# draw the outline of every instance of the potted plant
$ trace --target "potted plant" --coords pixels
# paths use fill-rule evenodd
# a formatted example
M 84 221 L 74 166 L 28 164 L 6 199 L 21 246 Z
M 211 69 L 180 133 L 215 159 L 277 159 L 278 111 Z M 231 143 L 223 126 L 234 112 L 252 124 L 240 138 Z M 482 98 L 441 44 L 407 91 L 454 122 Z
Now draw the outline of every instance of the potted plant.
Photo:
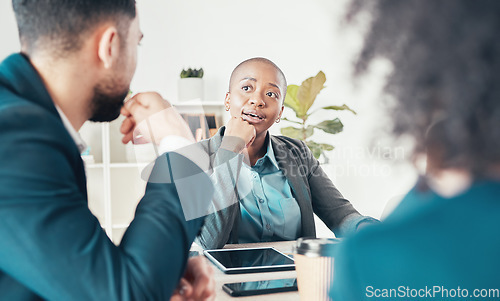
M 202 100 L 204 96 L 204 92 L 203 79 L 204 72 L 203 68 L 197 69 L 188 68 L 187 70 L 183 69 L 180 74 L 180 78 L 178 82 L 178 101 L 184 101 L 189 100 L 198 99 Z
M 328 159 L 323 152 L 333 150 L 335 146 L 328 144 L 314 142 L 311 137 L 317 129 L 330 134 L 336 134 L 343 131 L 343 125 L 339 118 L 325 120 L 315 124 L 310 124 L 309 117 L 320 110 L 335 110 L 333 111 L 347 110 L 356 115 L 356 112 L 344 104 L 340 106 L 335 105 L 322 107 L 312 111 L 310 110 L 318 94 L 324 87 L 326 80 L 325 74 L 320 70 L 317 75 L 309 78 L 302 82 L 300 86 L 290 84 L 287 88 L 287 92 L 284 105 L 294 111 L 298 120 L 291 120 L 287 118 L 283 118 L 283 120 L 296 124 L 298 127 L 291 126 L 282 128 L 281 133 L 286 136 L 293 138 L 299 139 L 305 142 L 317 160 L 323 153 L 324 163 L 328 163 Z

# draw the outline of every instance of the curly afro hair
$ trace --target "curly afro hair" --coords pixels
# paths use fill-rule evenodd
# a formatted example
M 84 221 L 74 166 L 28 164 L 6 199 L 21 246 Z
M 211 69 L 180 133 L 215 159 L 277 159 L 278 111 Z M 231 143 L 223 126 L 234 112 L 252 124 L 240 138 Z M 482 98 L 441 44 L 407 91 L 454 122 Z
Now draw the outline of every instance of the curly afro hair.
M 462 168 L 470 171 L 477 177 L 487 177 L 493 163 L 500 163 L 500 2 L 496 0 L 381 0 L 375 1 L 353 0 L 346 19 L 351 20 L 363 12 L 369 12 L 372 18 L 362 51 L 355 65 L 355 76 L 363 74 L 373 59 L 382 57 L 391 61 L 394 67 L 385 87 L 385 92 L 397 101 L 391 108 L 393 120 L 393 131 L 396 137 L 408 135 L 415 139 L 415 154 L 429 152 L 438 157 L 439 168 Z

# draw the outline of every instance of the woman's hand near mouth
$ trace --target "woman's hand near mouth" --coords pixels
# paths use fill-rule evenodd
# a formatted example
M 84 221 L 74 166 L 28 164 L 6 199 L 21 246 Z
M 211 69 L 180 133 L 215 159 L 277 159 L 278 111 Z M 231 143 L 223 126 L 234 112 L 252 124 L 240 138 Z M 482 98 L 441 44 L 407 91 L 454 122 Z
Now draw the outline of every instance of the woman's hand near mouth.
M 224 147 L 225 148 L 234 152 L 239 153 L 252 144 L 256 136 L 256 131 L 254 126 L 245 120 L 241 117 L 232 117 L 228 122 L 224 134 L 223 143 L 223 148 L 224 144 L 224 140 L 228 140 L 225 138 L 232 137 L 239 138 L 241 143 L 231 143 L 230 148 Z

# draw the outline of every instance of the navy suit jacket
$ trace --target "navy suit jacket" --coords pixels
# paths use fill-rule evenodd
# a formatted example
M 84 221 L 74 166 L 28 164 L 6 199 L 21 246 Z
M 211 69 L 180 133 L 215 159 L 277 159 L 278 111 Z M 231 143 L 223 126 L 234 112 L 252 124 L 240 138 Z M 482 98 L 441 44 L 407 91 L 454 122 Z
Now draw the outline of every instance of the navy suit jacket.
M 168 300 L 183 273 L 189 248 L 203 222 L 201 218 L 189 221 L 185 221 L 175 182 L 167 179 L 164 183 L 148 183 L 145 195 L 137 207 L 134 219 L 126 232 L 120 245 L 116 246 L 109 240 L 98 221 L 88 209 L 84 167 L 76 145 L 66 130 L 52 101 L 39 75 L 27 58 L 20 54 L 13 54 L 1 63 L 0 70 L 0 300 Z M 175 153 L 168 153 L 157 159 L 165 161 L 170 170 L 152 171 L 174 179 L 191 176 L 205 188 L 187 192 L 193 200 L 211 200 L 212 185 L 206 175 L 191 161 Z

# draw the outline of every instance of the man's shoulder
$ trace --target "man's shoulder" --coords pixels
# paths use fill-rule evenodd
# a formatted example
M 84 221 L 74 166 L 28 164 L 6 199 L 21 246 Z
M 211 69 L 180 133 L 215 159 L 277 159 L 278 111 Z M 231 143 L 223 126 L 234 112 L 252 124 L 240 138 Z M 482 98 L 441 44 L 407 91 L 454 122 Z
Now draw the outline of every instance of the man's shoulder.
M 11 91 L 6 87 L 0 84 L 0 113 L 3 113 L 9 110 L 11 110 L 15 109 L 19 107 L 33 106 L 35 107 L 36 105 L 28 100 L 16 94 Z
M 64 127 L 59 117 L 41 106 L 29 100 L 0 87 L 0 121 L 2 132 L 6 134 L 16 132 L 27 131 L 38 132 L 45 131 L 54 135 L 58 135 L 58 130 L 64 130 Z
M 36 103 L 36 102 L 21 96 L 13 92 L 6 87 L 0 84 L 0 114 L 8 114 L 20 110 L 26 110 L 27 113 L 45 115 L 49 115 L 51 114 L 48 110 Z

